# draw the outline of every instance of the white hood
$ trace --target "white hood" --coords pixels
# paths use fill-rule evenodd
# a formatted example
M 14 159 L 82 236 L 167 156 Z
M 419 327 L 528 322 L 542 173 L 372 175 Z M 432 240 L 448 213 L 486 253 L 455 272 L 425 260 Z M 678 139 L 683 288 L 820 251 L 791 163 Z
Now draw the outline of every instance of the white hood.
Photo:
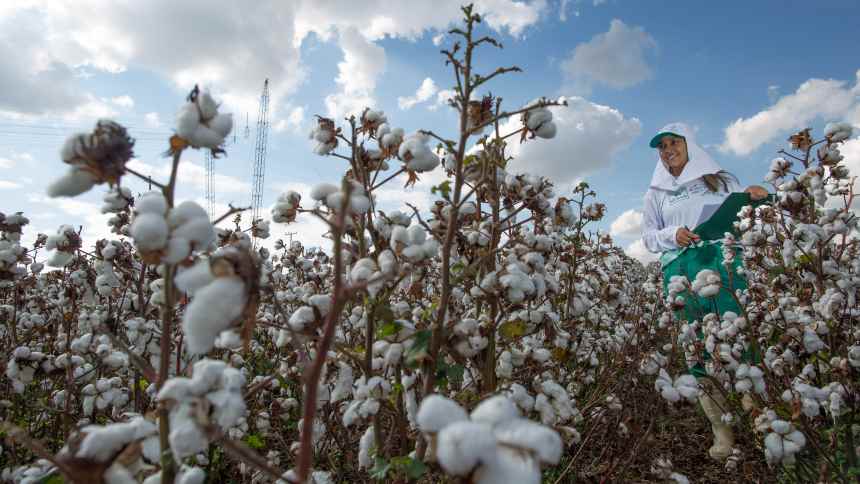
M 686 141 L 689 160 L 683 169 L 681 175 L 676 178 L 669 171 L 657 152 L 658 160 L 650 184 L 651 188 L 669 191 L 673 191 L 685 183 L 697 179 L 706 174 L 716 173 L 722 169 L 696 142 L 693 130 L 683 123 L 672 123 L 663 127 L 658 133 L 669 132 L 683 136 Z

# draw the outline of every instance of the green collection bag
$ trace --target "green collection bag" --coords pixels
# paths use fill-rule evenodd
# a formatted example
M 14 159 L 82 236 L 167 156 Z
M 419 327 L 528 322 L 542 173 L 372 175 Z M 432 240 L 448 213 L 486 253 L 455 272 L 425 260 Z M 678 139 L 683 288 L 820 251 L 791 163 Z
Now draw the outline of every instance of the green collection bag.
M 740 249 L 735 249 L 736 253 L 730 274 L 723 264 L 723 246 L 721 241 L 727 232 L 739 235 L 734 226 L 739 211 L 746 205 L 757 206 L 771 202 L 771 197 L 753 202 L 749 193 L 731 193 L 712 216 L 693 230 L 702 239 L 699 244 L 681 249 L 665 252 L 661 258 L 664 295 L 668 293 L 668 282 L 672 276 L 681 275 L 692 281 L 701 270 L 709 269 L 719 273 L 725 287 L 729 286 L 733 292 L 747 287 L 746 280 L 736 272 L 741 263 Z M 716 297 L 704 298 L 693 294 L 685 293 L 686 304 L 683 310 L 676 311 L 676 317 L 691 322 L 695 320 L 701 321 L 707 313 L 716 313 L 720 315 L 728 311 L 740 314 L 740 309 L 730 291 L 723 287 Z M 694 376 L 699 377 L 706 375 L 705 370 L 700 363 L 689 370 Z M 757 361 L 759 356 L 749 351 L 744 354 L 746 361 Z M 705 354 L 705 360 L 710 359 L 710 354 Z

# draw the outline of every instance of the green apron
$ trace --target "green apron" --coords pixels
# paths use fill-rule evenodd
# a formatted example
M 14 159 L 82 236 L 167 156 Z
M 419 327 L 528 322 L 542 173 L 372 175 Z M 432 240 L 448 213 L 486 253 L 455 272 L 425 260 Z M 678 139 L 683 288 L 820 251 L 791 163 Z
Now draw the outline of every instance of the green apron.
M 704 298 L 688 291 L 682 294 L 686 303 L 683 309 L 675 311 L 675 315 L 678 319 L 690 322 L 697 320 L 701 322 L 707 313 L 716 313 L 721 316 L 728 310 L 741 315 L 741 311 L 730 291 L 747 288 L 746 280 L 736 272 L 742 264 L 742 257 L 740 248 L 735 248 L 735 257 L 729 273 L 723 263 L 723 245 L 721 241 L 727 232 L 740 236 L 733 223 L 738 220 L 737 214 L 746 205 L 758 206 L 769 201 L 770 197 L 763 200 L 753 201 L 748 193 L 731 193 L 715 213 L 706 221 L 695 228 L 693 232 L 700 236 L 701 242 L 681 249 L 664 252 L 661 257 L 664 295 L 668 294 L 667 288 L 671 276 L 682 275 L 692 282 L 701 270 L 709 269 L 719 273 L 724 286 L 715 297 Z M 697 377 L 701 377 L 707 374 L 701 362 L 690 368 L 690 373 Z M 746 361 L 758 361 L 758 352 L 751 348 L 744 352 L 742 359 Z M 705 353 L 704 360 L 710 360 L 710 354 Z M 704 337 L 700 329 L 699 338 Z

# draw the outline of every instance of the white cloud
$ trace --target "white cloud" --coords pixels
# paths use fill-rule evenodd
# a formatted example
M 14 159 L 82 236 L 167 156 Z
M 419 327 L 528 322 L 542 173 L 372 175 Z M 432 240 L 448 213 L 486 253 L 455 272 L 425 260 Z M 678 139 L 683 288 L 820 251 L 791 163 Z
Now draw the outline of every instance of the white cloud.
M 860 105 L 857 98 L 860 94 L 860 70 L 858 70 L 854 87 L 849 87 L 845 81 L 834 80 L 810 79 L 800 85 L 796 92 L 782 97 L 769 107 L 748 118 L 739 118 L 725 129 L 725 140 L 719 149 L 742 156 L 750 154 L 762 145 L 778 137 L 806 127 L 815 119 L 851 118 L 856 116 L 856 121 L 860 123 Z
M 205 167 L 190 160 L 184 160 L 180 163 L 177 178 L 178 184 L 199 189 L 205 189 L 206 179 L 206 172 Z M 250 193 L 250 184 L 235 177 L 215 172 L 213 179 L 213 188 L 216 193 Z M 129 167 L 141 174 L 155 177 L 156 179 L 161 178 L 163 183 L 169 176 L 171 171 L 171 162 L 156 166 L 133 158 L 128 164 Z
M 385 71 L 386 57 L 384 49 L 380 46 L 362 36 L 356 28 L 351 27 L 340 30 L 339 43 L 344 55 L 343 60 L 338 63 L 338 75 L 335 82 L 340 86 L 340 92 L 328 95 L 325 99 L 325 103 L 329 117 L 339 119 L 350 114 L 359 114 L 366 107 L 372 107 L 375 103 L 373 93 L 379 76 Z
M 159 114 L 156 112 L 149 112 L 144 115 L 144 122 L 147 127 L 154 128 L 160 128 L 162 125 Z
M 437 47 L 441 45 L 445 37 L 445 33 L 440 33 L 438 34 L 433 36 L 432 41 L 433 45 Z
M 294 43 L 300 44 L 308 33 L 315 32 L 324 39 L 329 39 L 338 29 L 349 26 L 356 26 L 364 37 L 374 40 L 387 36 L 416 39 L 427 30 L 446 30 L 451 24 L 462 20 L 461 0 L 440 0 L 432 2 L 412 2 L 407 5 L 393 0 L 370 0 L 359 2 L 348 0 L 333 0 L 322 2 L 314 0 L 298 2 Z M 499 32 L 507 32 L 514 36 L 521 36 L 526 28 L 538 22 L 547 8 L 546 0 L 479 0 L 474 2 L 476 11 L 481 13 L 486 25 Z
M 15 164 L 13 160 L 6 158 L 0 157 L 0 169 L 5 169 L 12 168 Z
M 652 262 L 656 262 L 659 258 L 657 254 L 648 251 L 641 239 L 638 239 L 624 249 L 626 254 L 631 257 L 646 265 Z
M 274 125 L 273 128 L 276 132 L 281 132 L 290 131 L 296 133 L 300 131 L 304 120 L 305 108 L 300 106 L 290 109 L 286 118 L 278 120 Z
M 610 234 L 614 237 L 632 238 L 641 236 L 643 217 L 643 213 L 634 209 L 631 209 L 624 212 L 613 221 L 610 227 Z
M 416 39 L 429 30 L 443 31 L 461 19 L 460 0 L 446 0 L 439 2 L 415 2 L 407 6 L 392 0 L 371 0 L 367 2 L 299 0 L 291 2 L 260 0 L 252 8 L 227 0 L 154 0 L 142 3 L 117 3 L 106 0 L 82 0 L 70 3 L 47 0 L 0 2 L 0 54 L 5 62 L 0 74 L 0 114 L 11 118 L 46 116 L 80 118 L 79 108 L 90 103 L 86 90 L 81 88 L 79 79 L 99 73 L 120 73 L 132 67 L 153 72 L 184 91 L 196 84 L 211 88 L 217 99 L 225 103 L 225 112 L 255 112 L 263 79 L 270 78 L 272 119 L 277 121 L 281 101 L 296 91 L 307 75 L 299 53 L 303 41 L 312 31 L 327 41 L 334 34 L 352 30 L 369 41 L 390 37 Z M 520 37 L 526 28 L 538 22 L 546 8 L 546 0 L 478 0 L 476 8 L 490 28 Z M 363 91 L 332 94 L 329 105 L 338 112 L 372 100 L 372 86 Z M 376 68 L 360 63 L 358 74 L 376 72 Z
M 428 77 L 424 79 L 414 95 L 406 97 L 398 97 L 397 101 L 398 105 L 401 110 L 409 110 L 417 104 L 424 102 L 430 99 L 438 92 L 438 88 L 432 78 Z
M 0 180 L 0 190 L 11 189 L 15 189 L 20 187 L 21 185 L 17 183 L 9 181 L 4 180 Z
M 436 95 L 436 101 L 432 104 L 428 106 L 428 110 L 434 111 L 438 109 L 439 107 L 448 105 L 449 100 L 453 99 L 456 95 L 456 91 L 452 89 L 444 89 L 438 91 Z
M 620 20 L 613 19 L 607 32 L 596 35 L 589 41 L 576 46 L 569 57 L 560 65 L 571 89 L 579 93 L 588 94 L 593 84 L 599 83 L 618 89 L 630 87 L 653 77 L 652 68 L 646 63 L 645 55 L 649 50 L 656 49 L 658 43 L 641 27 L 630 27 Z
M 780 96 L 780 85 L 769 85 L 767 89 L 767 94 L 769 102 L 772 104 L 776 103 Z
M 557 133 L 555 138 L 548 140 L 537 138 L 520 144 L 516 141 L 510 144 L 510 154 L 515 157 L 509 165 L 509 170 L 515 173 L 526 172 L 549 177 L 557 186 L 561 190 L 578 177 L 595 171 L 609 164 L 616 155 L 629 145 L 640 132 L 642 123 L 636 118 L 627 118 L 619 111 L 608 106 L 596 104 L 580 97 L 567 98 L 568 107 L 553 108 L 554 119 L 557 125 Z M 522 126 L 519 118 L 509 119 L 502 129 L 503 134 L 509 133 Z
M 133 98 L 127 95 L 123 95 L 121 96 L 117 96 L 110 99 L 111 103 L 120 107 L 129 109 L 134 107 L 135 103 Z
M 59 225 L 66 224 L 76 227 L 83 226 L 81 235 L 85 247 L 90 246 L 100 239 L 117 239 L 118 235 L 110 233 L 110 227 L 106 224 L 113 214 L 102 214 L 99 204 L 74 198 L 51 198 L 41 195 L 33 195 L 28 199 L 31 203 L 52 208 L 59 211 L 62 217 L 52 228 L 46 229 L 45 233 L 54 234 Z

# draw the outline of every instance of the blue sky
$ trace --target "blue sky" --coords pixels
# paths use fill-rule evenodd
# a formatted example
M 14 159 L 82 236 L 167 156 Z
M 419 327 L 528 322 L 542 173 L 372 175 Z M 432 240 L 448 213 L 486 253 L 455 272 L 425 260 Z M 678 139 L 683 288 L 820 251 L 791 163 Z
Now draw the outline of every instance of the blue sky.
M 237 142 L 228 146 L 228 157 L 217 161 L 216 202 L 248 204 L 257 97 L 265 77 L 271 78 L 273 107 L 264 205 L 269 206 L 286 187 L 304 191 L 317 182 L 336 181 L 345 169 L 341 160 L 313 155 L 307 135 L 315 114 L 340 116 L 365 104 L 384 110 L 393 126 L 453 134 L 455 117 L 451 109 L 438 103 L 439 91 L 452 88 L 453 80 L 438 51 L 451 40 L 442 34 L 458 17 L 457 2 L 331 1 L 257 2 L 254 9 L 231 1 L 135 2 L 18 0 L 0 5 L 0 54 L 7 60 L 0 67 L 0 212 L 24 211 L 33 222 L 29 230 L 51 233 L 62 223 L 82 224 L 90 241 L 108 234 L 99 210 L 102 187 L 75 199 L 47 200 L 44 187 L 65 168 L 56 154 L 66 134 L 89 130 L 97 117 L 108 116 L 127 125 L 136 139 L 137 168 L 163 179 L 166 160 L 162 157 L 177 108 L 195 81 L 210 88 L 237 120 Z M 511 147 L 518 157 L 511 168 L 551 176 L 562 196 L 576 180 L 588 180 L 608 206 L 607 218 L 600 226 L 637 257 L 646 258 L 638 239 L 639 209 L 657 158 L 647 144 L 651 134 L 668 122 L 684 121 L 698 129 L 698 139 L 724 168 L 738 175 L 744 185 L 761 182 L 769 163 L 792 130 L 846 120 L 860 128 L 857 47 L 860 3 L 849 1 L 686 2 L 614 0 L 547 1 L 485 0 L 477 5 L 486 15 L 485 28 L 503 42 L 505 50 L 483 49 L 477 65 L 486 72 L 498 66 L 516 65 L 525 69 L 489 86 L 511 109 L 542 95 L 571 97 L 571 107 L 558 112 L 558 138 Z M 438 173 L 425 176 L 414 190 L 402 190 L 402 181 L 379 193 L 382 206 L 390 210 L 406 199 L 425 207 L 432 202 L 428 187 L 442 176 Z M 203 199 L 202 155 L 192 152 L 182 167 L 180 198 Z M 290 229 L 311 246 L 321 243 L 321 226 L 309 219 L 291 227 L 275 226 L 276 238 Z M 854 138 L 844 149 L 849 167 L 860 168 L 860 140 Z M 249 140 L 243 137 L 246 113 L 252 126 Z

